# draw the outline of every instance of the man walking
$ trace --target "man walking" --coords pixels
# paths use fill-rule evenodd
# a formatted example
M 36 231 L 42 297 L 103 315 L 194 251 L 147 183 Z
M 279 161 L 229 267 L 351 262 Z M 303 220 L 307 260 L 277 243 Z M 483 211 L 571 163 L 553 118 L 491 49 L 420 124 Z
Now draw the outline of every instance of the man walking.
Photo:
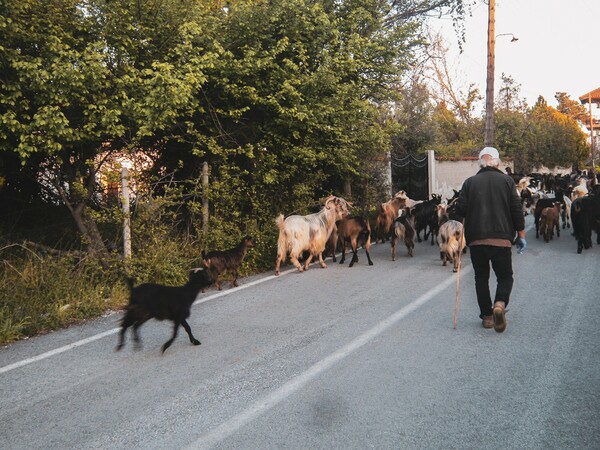
M 455 210 L 460 217 L 464 217 L 464 226 L 466 243 L 469 247 L 475 278 L 476 295 L 480 310 L 483 328 L 494 328 L 496 332 L 503 332 L 507 325 L 505 313 L 508 305 L 513 285 L 513 277 L 511 247 L 516 232 L 518 235 L 517 246 L 519 254 L 523 252 L 527 246 L 524 227 L 524 216 L 519 196 L 513 179 L 499 170 L 500 159 L 498 151 L 495 147 L 486 147 L 479 153 L 479 164 L 481 168 L 477 174 L 464 181 Z M 490 263 L 498 280 L 493 307 L 489 288 Z

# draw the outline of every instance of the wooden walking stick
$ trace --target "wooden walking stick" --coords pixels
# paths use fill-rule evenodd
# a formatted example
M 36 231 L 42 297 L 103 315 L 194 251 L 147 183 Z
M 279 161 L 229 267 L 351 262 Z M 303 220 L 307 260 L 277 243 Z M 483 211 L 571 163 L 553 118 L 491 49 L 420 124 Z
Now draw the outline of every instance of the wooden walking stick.
M 459 244 L 459 250 L 460 248 L 458 259 L 457 277 L 456 286 L 456 296 L 454 314 L 453 325 L 455 330 L 457 327 L 457 316 L 459 301 L 460 274 L 462 263 L 462 255 L 463 251 L 462 248 L 464 237 L 464 218 L 461 223 L 462 227 L 460 239 Z

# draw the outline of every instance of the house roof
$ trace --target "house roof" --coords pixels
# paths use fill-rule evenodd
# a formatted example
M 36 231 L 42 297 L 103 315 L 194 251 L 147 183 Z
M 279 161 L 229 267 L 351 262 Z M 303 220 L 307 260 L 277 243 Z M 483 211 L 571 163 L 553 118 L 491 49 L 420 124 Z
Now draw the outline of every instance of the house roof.
M 580 100 L 582 104 L 587 104 L 589 100 L 591 95 L 591 102 L 594 103 L 599 103 L 600 101 L 600 87 L 596 89 L 579 97 L 579 101 Z

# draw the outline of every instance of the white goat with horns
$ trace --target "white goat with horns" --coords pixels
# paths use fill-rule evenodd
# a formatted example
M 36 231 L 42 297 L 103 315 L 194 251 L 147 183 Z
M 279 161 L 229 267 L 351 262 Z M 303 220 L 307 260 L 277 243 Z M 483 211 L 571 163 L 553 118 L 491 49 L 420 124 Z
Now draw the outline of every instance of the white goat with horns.
M 342 198 L 331 195 L 326 200 L 323 209 L 319 212 L 304 216 L 296 215 L 291 215 L 284 220 L 284 214 L 277 216 L 276 223 L 280 231 L 278 241 L 278 252 L 275 271 L 276 276 L 280 274 L 280 264 L 285 261 L 288 252 L 292 262 L 299 272 L 307 270 L 313 257 L 318 256 L 321 267 L 326 268 L 322 255 L 329 237 L 335 226 L 335 222 L 344 218 L 349 215 L 348 207 L 353 205 Z M 305 263 L 303 268 L 298 259 L 305 250 L 311 252 Z

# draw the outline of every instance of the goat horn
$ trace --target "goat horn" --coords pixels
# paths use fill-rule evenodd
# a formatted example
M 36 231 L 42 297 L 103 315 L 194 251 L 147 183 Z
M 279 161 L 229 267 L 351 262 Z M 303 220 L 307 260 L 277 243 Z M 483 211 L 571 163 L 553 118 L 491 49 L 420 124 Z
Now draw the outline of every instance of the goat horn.
M 327 199 L 325 203 L 325 207 L 328 209 L 330 209 L 329 204 L 330 202 L 335 200 L 336 198 L 336 197 L 332 195 L 333 196 L 331 196 Z

